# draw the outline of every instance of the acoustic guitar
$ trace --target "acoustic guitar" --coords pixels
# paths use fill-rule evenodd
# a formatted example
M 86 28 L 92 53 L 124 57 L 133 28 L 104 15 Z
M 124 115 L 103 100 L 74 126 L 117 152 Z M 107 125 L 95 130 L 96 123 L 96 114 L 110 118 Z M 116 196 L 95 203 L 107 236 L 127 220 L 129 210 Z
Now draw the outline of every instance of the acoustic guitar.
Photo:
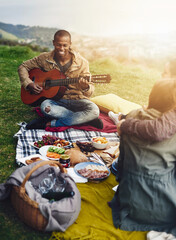
M 30 91 L 26 91 L 23 86 L 22 88 L 21 86 L 21 99 L 23 103 L 28 105 L 35 106 L 39 105 L 43 100 L 48 99 L 58 100 L 63 97 L 65 90 L 66 92 L 66 86 L 69 84 L 73 84 L 78 82 L 80 78 L 81 77 L 75 78 L 69 78 L 67 77 L 57 69 L 50 70 L 52 71 L 45 72 L 39 69 L 36 68 L 29 71 L 29 76 L 31 80 L 39 85 L 43 88 L 43 90 L 40 94 L 36 95 L 31 93 Z M 101 75 L 92 75 L 91 78 L 91 82 L 98 83 L 109 83 L 111 79 L 110 75 L 108 74 L 103 74 Z M 83 77 L 89 81 L 90 77 L 88 76 Z

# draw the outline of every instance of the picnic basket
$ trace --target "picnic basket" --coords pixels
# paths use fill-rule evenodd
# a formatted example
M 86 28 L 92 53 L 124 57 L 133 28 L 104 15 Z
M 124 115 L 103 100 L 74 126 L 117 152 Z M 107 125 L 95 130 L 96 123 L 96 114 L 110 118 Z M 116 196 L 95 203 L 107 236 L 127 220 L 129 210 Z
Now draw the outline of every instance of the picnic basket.
M 44 231 L 48 222 L 48 221 L 41 213 L 39 209 L 39 204 L 36 202 L 30 199 L 25 190 L 25 185 L 28 180 L 34 171 L 43 166 L 48 164 L 51 165 L 55 165 L 59 166 L 60 170 L 62 173 L 66 171 L 61 164 L 57 161 L 53 161 L 49 160 L 51 161 L 42 161 L 38 164 L 33 167 L 27 174 L 22 183 L 20 186 L 14 186 L 12 187 L 11 198 L 11 202 L 20 219 L 26 224 L 31 227 L 35 229 L 35 230 Z

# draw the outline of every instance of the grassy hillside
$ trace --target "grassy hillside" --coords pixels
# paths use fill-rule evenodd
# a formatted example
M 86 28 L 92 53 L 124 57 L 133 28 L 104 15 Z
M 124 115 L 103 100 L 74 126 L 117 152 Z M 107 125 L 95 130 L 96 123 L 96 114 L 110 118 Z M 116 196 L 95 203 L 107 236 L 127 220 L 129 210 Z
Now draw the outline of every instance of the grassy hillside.
M 18 40 L 18 38 L 14 35 L 5 31 L 1 29 L 0 30 L 0 34 L 1 38 L 9 40 Z
M 15 159 L 16 139 L 12 137 L 19 129 L 18 122 L 24 121 L 28 122 L 36 116 L 32 111 L 30 107 L 23 104 L 20 98 L 20 84 L 17 72 L 17 68 L 21 62 L 40 54 L 36 52 L 33 52 L 29 47 L 17 47 L 0 46 L 0 73 L 1 71 L 0 80 L 0 116 L 1 114 L 0 123 L 0 146 L 1 144 L 0 153 L 1 156 L 0 161 L 0 183 L 4 182 L 8 177 L 17 167 L 15 163 Z M 160 76 L 160 72 L 150 69 L 145 69 L 139 66 L 130 65 L 132 66 L 123 65 L 112 59 L 99 59 L 89 63 L 92 74 L 97 74 L 106 73 L 111 74 L 112 79 L 110 84 L 104 85 L 96 85 L 94 96 L 103 94 L 112 93 L 119 95 L 121 97 L 140 104 L 146 104 L 149 92 L 153 84 Z M 37 240 L 42 239 L 44 240 L 49 239 L 50 234 L 46 233 L 45 234 L 36 232 L 25 226 L 18 218 L 11 207 L 9 200 L 0 203 L 0 236 L 1 240 L 8 240 L 6 239 L 15 240 Z
M 50 37 L 54 35 L 54 33 L 59 29 L 55 28 L 51 28 L 35 26 L 32 27 L 24 25 L 18 25 L 8 24 L 1 22 L 0 23 L 0 29 L 12 34 L 21 39 L 27 39 L 31 41 L 32 41 L 33 44 L 51 48 L 52 46 L 52 37 Z
M 110 84 L 104 85 L 97 85 L 95 92 L 95 95 L 99 95 L 103 94 L 112 93 L 116 94 L 121 97 L 128 100 L 142 105 L 147 104 L 148 98 L 149 93 L 155 81 L 160 78 L 161 74 L 158 70 L 143 67 L 139 65 L 127 65 L 121 64 L 113 59 L 100 59 L 90 63 L 90 69 L 93 74 L 99 74 L 103 73 L 110 74 L 112 78 Z
M 36 55 L 38 53 L 31 52 L 33 51 L 26 47 L 16 47 L 0 46 L 0 69 L 1 73 L 0 78 L 0 116 L 1 114 L 0 123 L 0 146 L 1 144 L 0 153 L 0 183 L 4 182 L 7 178 L 17 167 L 15 163 L 15 156 L 16 140 L 13 136 L 15 132 L 17 132 L 19 128 L 17 123 L 23 121 L 28 121 L 31 116 L 31 112 L 29 107 L 21 103 L 20 96 L 20 85 L 17 72 L 17 68 L 21 62 Z M 41 239 L 45 240 L 49 239 L 50 234 L 46 233 L 45 234 L 37 233 L 26 226 L 19 220 L 10 204 L 10 200 L 7 200 L 0 203 L 0 235 L 2 240 L 25 240 L 29 239 L 32 240 Z

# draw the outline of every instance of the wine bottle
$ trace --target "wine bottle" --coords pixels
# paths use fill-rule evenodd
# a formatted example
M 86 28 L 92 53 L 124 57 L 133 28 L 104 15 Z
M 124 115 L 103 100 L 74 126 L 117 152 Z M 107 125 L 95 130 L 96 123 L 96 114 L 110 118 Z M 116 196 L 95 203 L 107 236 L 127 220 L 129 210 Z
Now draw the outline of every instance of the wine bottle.
M 42 197 L 46 198 L 50 200 L 54 200 L 57 201 L 67 197 L 67 198 L 69 197 L 73 197 L 75 194 L 75 192 L 73 191 L 66 192 L 68 191 L 60 192 L 54 192 L 50 191 L 47 193 L 42 194 Z

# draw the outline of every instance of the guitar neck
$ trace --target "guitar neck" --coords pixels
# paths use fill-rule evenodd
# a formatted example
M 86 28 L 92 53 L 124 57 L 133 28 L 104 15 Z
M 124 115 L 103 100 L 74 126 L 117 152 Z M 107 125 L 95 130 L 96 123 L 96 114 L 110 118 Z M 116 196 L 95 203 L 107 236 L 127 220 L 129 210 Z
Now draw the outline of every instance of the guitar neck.
M 70 78 L 66 77 L 65 79 L 60 79 L 50 80 L 46 80 L 46 83 L 45 84 L 50 87 L 59 86 L 66 86 L 70 84 L 74 84 L 78 82 L 81 77 L 75 78 Z M 85 79 L 89 81 L 91 80 L 91 82 L 98 83 L 106 83 L 110 81 L 110 76 L 108 75 L 92 75 L 91 77 L 89 76 L 84 76 L 84 80 Z
M 59 79 L 53 80 L 49 80 L 50 82 L 50 84 L 48 85 L 53 86 L 66 86 L 70 84 L 74 84 L 78 82 L 80 78 L 66 78 L 64 79 Z M 86 77 L 86 79 L 88 78 L 90 77 Z

